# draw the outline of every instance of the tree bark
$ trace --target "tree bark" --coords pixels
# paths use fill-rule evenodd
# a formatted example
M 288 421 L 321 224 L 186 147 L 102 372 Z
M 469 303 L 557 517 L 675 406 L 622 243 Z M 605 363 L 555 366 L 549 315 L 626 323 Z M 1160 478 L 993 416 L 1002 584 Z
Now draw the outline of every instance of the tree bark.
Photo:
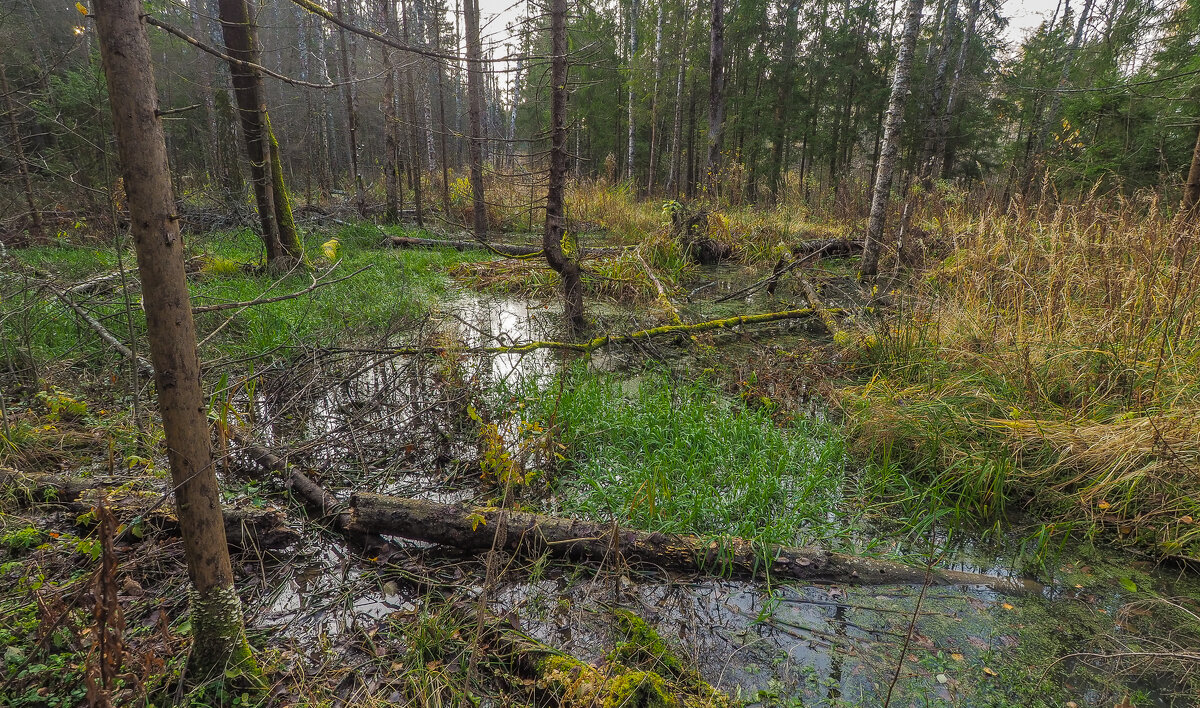
M 359 532 L 392 535 L 451 546 L 468 551 L 486 551 L 495 548 L 537 556 L 546 553 L 573 560 L 610 558 L 615 551 L 628 562 L 645 564 L 670 571 L 695 572 L 745 578 L 768 577 L 866 585 L 895 584 L 972 584 L 1010 592 L 1036 592 L 1041 586 L 1029 581 L 959 571 L 914 567 L 895 562 L 813 549 L 754 542 L 732 537 L 711 540 L 691 535 L 640 531 L 607 523 L 597 523 L 511 510 L 441 504 L 431 501 L 357 492 L 352 498 L 349 511 L 350 528 Z M 497 534 L 496 529 L 503 524 L 508 533 Z
M 396 112 L 395 89 L 396 69 L 393 57 L 393 49 L 385 44 L 381 48 L 385 74 L 384 77 L 382 103 L 384 126 L 384 156 L 383 165 L 385 181 L 385 203 L 384 218 L 387 223 L 395 223 L 399 220 L 400 208 L 398 195 L 399 189 L 399 175 L 397 163 L 398 143 L 397 137 L 398 125 Z M 395 7 L 392 0 L 377 0 L 378 22 L 381 32 L 395 37 Z
M 634 80 L 636 56 L 639 47 L 638 24 L 640 11 L 639 0 L 631 0 L 629 8 L 628 23 L 628 34 L 629 38 L 627 68 L 627 144 L 626 179 L 630 181 L 634 180 L 636 133 L 634 111 Z
M 667 194 L 673 198 L 678 195 L 678 188 L 682 181 L 681 176 L 682 170 L 681 163 L 682 141 L 683 107 L 683 93 L 686 65 L 688 30 L 688 3 L 686 0 L 681 6 L 681 20 L 679 40 L 680 44 L 679 59 L 676 81 L 675 103 L 672 135 L 671 160 L 666 188 Z
M 484 80 L 481 59 L 481 48 L 478 0 L 464 0 L 463 7 L 465 15 L 468 73 L 468 107 L 470 130 L 469 146 L 470 168 L 473 203 L 473 224 L 476 238 L 482 239 L 486 237 L 487 227 L 487 217 L 483 179 L 483 112 L 484 108 L 483 85 Z
M 658 153 L 657 147 L 658 137 L 658 124 L 659 90 L 661 80 L 662 66 L 661 56 L 664 18 L 665 12 L 660 4 L 658 10 L 655 37 L 654 60 L 654 76 L 651 100 L 650 125 L 649 160 L 647 182 L 647 192 L 652 191 L 656 180 Z
M 950 127 L 958 109 L 961 93 L 962 77 L 971 43 L 974 38 L 981 7 L 981 0 L 972 0 L 965 31 L 961 40 L 954 70 L 949 86 L 945 109 L 940 115 L 935 131 L 935 139 L 932 174 L 948 177 L 951 165 L 946 159 Z
M 919 31 L 923 0 L 907 0 L 905 26 L 898 55 L 876 170 L 868 227 L 860 270 L 860 275 L 865 278 L 873 278 L 877 273 L 883 234 L 894 171 L 900 147 L 900 142 L 915 47 Z
M 1200 213 L 1200 132 L 1198 132 L 1197 139 L 1194 149 L 1192 161 L 1184 190 L 1181 206 L 1181 210 L 1194 220 Z
M 437 88 L 439 119 L 440 128 L 439 137 L 440 156 L 442 177 L 441 184 L 441 196 L 443 216 L 448 216 L 450 212 L 449 179 L 449 154 L 447 144 L 447 136 L 448 126 L 446 118 L 446 103 L 444 85 L 444 68 L 440 62 L 434 67 L 437 74 Z M 440 52 L 442 48 L 441 35 L 442 20 L 439 16 L 434 23 L 434 35 L 435 51 Z
M 341 67 L 341 79 L 343 87 L 343 100 L 346 107 L 351 175 L 355 189 L 358 212 L 361 217 L 366 212 L 366 199 L 364 183 L 359 164 L 359 145 L 357 137 L 358 119 L 355 94 L 352 81 L 353 77 L 350 62 L 350 52 L 348 47 L 345 29 L 339 26 L 338 33 Z M 336 12 L 338 19 L 343 19 L 343 0 L 336 0 Z
M 234 584 L 212 452 L 184 262 L 184 248 L 172 189 L 162 125 L 158 114 L 149 43 L 141 22 L 142 4 L 136 0 L 95 0 L 96 28 L 109 94 L 143 293 L 147 333 L 188 572 L 192 585 L 192 621 L 194 642 L 188 665 L 192 679 L 259 674 L 246 639 L 240 603 Z
M 710 32 L 710 75 L 708 121 L 708 154 L 705 181 L 708 190 L 715 196 L 721 162 L 721 154 L 724 120 L 724 0 L 711 0 L 712 6 Z
M 784 147 L 787 140 L 787 127 L 791 121 L 790 116 L 791 98 L 794 92 L 793 80 L 798 42 L 799 0 L 794 0 L 788 5 L 785 31 L 783 64 L 779 81 L 774 118 L 774 130 L 769 180 L 771 192 L 776 202 L 781 201 Z
M 551 140 L 545 225 L 543 246 L 548 264 L 561 277 L 564 297 L 564 314 L 569 331 L 577 332 L 585 326 L 581 272 L 578 260 L 580 255 L 574 235 L 567 233 L 564 202 L 567 167 L 566 89 L 568 77 L 567 55 L 566 0 L 551 0 L 551 123 L 550 128 Z
M 424 227 L 422 184 L 422 162 L 420 152 L 420 129 L 417 118 L 416 93 L 414 89 L 412 66 L 413 62 L 409 61 L 405 70 L 407 114 L 407 121 L 409 125 L 409 141 L 411 146 L 410 163 L 412 174 L 411 184 L 413 189 L 415 215 L 418 226 Z M 408 4 L 406 0 L 402 0 L 403 24 L 403 38 L 408 44 L 409 36 L 409 21 Z
M 920 158 L 918 162 L 919 177 L 923 188 L 927 191 L 931 189 L 935 175 L 935 155 L 939 132 L 946 109 L 943 98 L 947 88 L 947 75 L 952 44 L 957 18 L 958 0 L 947 0 L 945 19 L 930 98 L 930 115 L 927 121 L 924 141 Z
M 261 74 L 242 62 L 260 63 L 253 12 L 247 0 L 219 0 L 220 18 L 227 54 L 240 62 L 230 62 L 229 66 L 244 139 L 246 146 L 268 263 L 280 263 L 279 259 L 301 259 L 303 252 L 294 221 L 278 154 L 278 146 L 269 121 Z
M 31 179 L 25 155 L 22 137 L 20 131 L 12 96 L 7 78 L 4 64 L 0 63 L 0 89 L 4 93 L 18 171 L 31 220 L 30 235 L 35 242 L 44 239 L 44 228 L 40 212 L 36 205 Z

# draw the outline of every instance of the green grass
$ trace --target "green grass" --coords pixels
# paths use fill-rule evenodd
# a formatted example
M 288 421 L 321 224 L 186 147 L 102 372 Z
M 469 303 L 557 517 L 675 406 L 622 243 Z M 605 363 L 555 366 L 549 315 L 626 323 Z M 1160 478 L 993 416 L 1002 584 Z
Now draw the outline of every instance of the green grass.
M 447 294 L 446 270 L 465 261 L 488 258 L 487 254 L 418 249 L 394 250 L 379 248 L 380 233 L 371 226 L 346 226 L 335 232 L 307 232 L 305 245 L 319 273 L 332 265 L 322 254 L 321 245 L 335 236 L 339 241 L 337 268 L 327 277 L 336 278 L 366 266 L 366 270 L 349 279 L 290 300 L 255 306 L 235 314 L 234 310 L 199 314 L 197 319 L 200 340 L 222 327 L 201 352 L 202 358 L 265 356 L 268 360 L 287 357 L 289 347 L 331 345 L 384 334 L 402 320 L 426 313 L 433 302 Z M 299 272 L 281 277 L 261 272 L 261 240 L 250 230 L 209 234 L 189 239 L 189 253 L 200 258 L 203 269 L 189 277 L 194 306 L 246 301 L 302 290 L 312 283 L 309 273 Z M 117 356 L 47 292 L 24 292 L 0 300 L 0 339 L 10 352 L 23 350 L 42 362 L 84 358 L 97 365 Z M 92 247 L 57 245 L 13 251 L 17 262 L 61 283 L 68 283 L 116 270 L 116 252 Z M 124 304 L 117 293 L 96 301 L 80 301 L 120 339 L 129 339 Z M 140 351 L 144 352 L 144 317 L 135 295 L 133 317 Z M 135 263 L 131 252 L 123 259 L 128 268 Z
M 677 382 L 664 373 L 648 372 L 634 391 L 625 393 L 619 380 L 578 370 L 569 374 L 561 393 L 554 385 L 537 395 L 533 408 L 555 424 L 568 464 L 558 477 L 565 515 L 617 520 L 643 529 L 711 535 L 729 534 L 763 541 L 793 543 L 827 540 L 840 532 L 833 515 L 840 498 L 846 458 L 843 443 L 834 428 L 814 421 L 803 421 L 779 428 L 768 413 L 729 399 L 714 381 Z

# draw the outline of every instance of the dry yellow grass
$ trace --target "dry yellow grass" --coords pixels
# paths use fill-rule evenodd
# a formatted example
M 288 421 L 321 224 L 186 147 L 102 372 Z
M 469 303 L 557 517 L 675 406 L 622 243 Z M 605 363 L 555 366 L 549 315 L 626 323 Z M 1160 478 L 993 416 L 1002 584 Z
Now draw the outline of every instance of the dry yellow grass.
M 1158 544 L 1165 552 L 1195 554 L 1200 530 L 1188 520 L 1200 515 L 1200 306 L 1200 228 L 1165 218 L 1152 200 L 1109 205 L 1060 206 L 1046 213 L 972 214 L 954 207 L 922 216 L 931 249 L 950 253 L 897 289 L 898 313 L 880 325 L 879 346 L 871 355 L 873 383 L 843 388 L 839 396 L 863 452 L 902 464 L 941 491 L 951 491 L 955 506 L 993 514 L 1014 502 L 1046 512 L 1046 517 L 1103 522 Z M 977 476 L 1001 476 L 980 486 Z

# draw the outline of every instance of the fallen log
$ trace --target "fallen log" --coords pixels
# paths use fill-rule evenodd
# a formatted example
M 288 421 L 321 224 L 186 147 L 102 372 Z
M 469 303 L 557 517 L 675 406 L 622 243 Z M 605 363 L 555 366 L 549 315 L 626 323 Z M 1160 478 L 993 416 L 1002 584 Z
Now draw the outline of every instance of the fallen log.
M 805 255 L 818 252 L 825 256 L 845 256 L 860 253 L 863 249 L 863 243 L 842 238 L 829 238 L 825 239 L 811 239 L 800 242 L 792 246 L 790 250 L 794 256 Z
M 302 472 L 288 464 L 286 460 L 268 449 L 255 443 L 242 431 L 235 427 L 226 425 L 223 429 L 225 436 L 236 443 L 242 452 L 261 468 L 279 474 L 283 477 L 285 488 L 299 499 L 309 513 L 318 519 L 327 520 L 336 531 L 361 548 L 377 554 L 384 552 L 389 544 L 377 534 L 358 532 L 350 527 L 348 514 L 338 499 Z
M 95 507 L 90 492 L 104 489 L 115 490 L 126 489 L 110 498 L 107 504 L 127 525 L 122 535 L 126 541 L 152 530 L 175 536 L 181 534 L 178 519 L 172 508 L 168 496 L 158 489 L 128 489 L 146 479 L 110 477 L 78 478 L 54 475 L 26 475 L 12 470 L 0 469 L 0 487 L 23 503 L 54 505 L 82 515 Z M 239 550 L 284 548 L 299 541 L 299 534 L 287 525 L 285 515 L 277 509 L 242 508 L 224 508 L 223 513 L 228 546 Z M 75 521 L 82 526 L 91 525 L 86 517 Z
M 1040 592 L 1041 586 L 1031 581 L 943 569 L 915 567 L 892 561 L 855 556 L 816 549 L 757 543 L 737 538 L 706 539 L 690 535 L 638 531 L 613 525 L 494 508 L 466 507 L 360 492 L 350 499 L 350 527 L 360 532 L 396 536 L 481 552 L 496 547 L 514 553 L 522 550 L 535 555 L 546 552 L 573 560 L 601 559 L 618 551 L 626 560 L 672 571 L 703 573 L 745 578 L 770 577 L 820 582 L 856 584 L 958 584 L 984 586 L 1002 592 Z M 495 530 L 503 523 L 508 531 L 499 537 Z
M 412 237 L 389 236 L 386 243 L 396 247 L 417 248 L 451 248 L 459 251 L 476 250 L 487 250 L 502 256 L 513 257 L 541 256 L 543 252 L 542 246 L 529 246 L 512 244 L 489 243 L 472 240 L 431 239 Z M 607 255 L 620 255 L 630 247 L 598 247 L 583 249 L 583 257 Z

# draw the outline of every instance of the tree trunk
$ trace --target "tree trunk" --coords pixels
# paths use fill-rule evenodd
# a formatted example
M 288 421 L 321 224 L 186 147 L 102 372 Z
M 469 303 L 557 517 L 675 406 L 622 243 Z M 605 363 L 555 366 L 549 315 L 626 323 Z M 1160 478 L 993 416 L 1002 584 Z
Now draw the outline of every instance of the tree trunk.
M 785 32 L 783 64 L 779 81 L 774 118 L 774 130 L 769 181 L 772 194 L 776 202 L 781 201 L 784 146 L 787 140 L 787 127 L 790 122 L 790 112 L 791 98 L 794 92 L 793 81 L 798 41 L 799 0 L 793 0 L 789 5 L 787 11 L 787 22 Z
M 583 291 L 579 261 L 579 247 L 573 236 L 568 234 L 566 227 L 564 197 L 567 168 L 566 87 L 568 76 L 567 57 L 566 0 L 551 0 L 551 37 L 552 41 L 551 76 L 551 140 L 545 225 L 543 244 L 548 265 L 561 276 L 564 296 L 564 315 L 570 331 L 579 331 L 585 324 L 583 305 Z
M 446 545 L 469 551 L 487 551 L 495 548 L 537 556 L 544 553 L 575 560 L 611 558 L 614 552 L 628 562 L 640 563 L 670 571 L 697 572 L 744 578 L 768 577 L 851 584 L 967 584 L 985 586 L 1010 593 L 1038 592 L 1042 587 L 1033 581 L 959 571 L 914 567 L 891 561 L 842 554 L 816 549 L 757 543 L 737 538 L 710 540 L 690 535 L 640 531 L 607 523 L 597 523 L 511 510 L 462 507 L 421 500 L 358 492 L 351 498 L 349 527 L 359 532 L 390 535 Z M 497 527 L 506 526 L 507 534 L 497 534 Z
M 679 60 L 676 85 L 674 115 L 672 135 L 671 159 L 666 190 L 667 194 L 673 198 L 678 196 L 678 188 L 682 181 L 681 175 L 682 171 L 681 162 L 682 144 L 683 92 L 686 69 L 686 56 L 688 33 L 688 2 L 684 2 L 681 7 L 680 44 Z
M 349 158 L 352 178 L 356 195 L 357 208 L 360 216 L 365 215 L 366 205 L 365 187 L 359 165 L 359 144 L 357 138 L 357 128 L 358 120 L 355 94 L 352 81 L 353 77 L 350 64 L 350 52 L 348 47 L 345 29 L 339 26 L 337 31 L 340 51 L 342 91 L 347 113 L 347 123 L 349 146 Z M 344 20 L 342 0 L 336 0 L 336 12 L 339 20 Z
M 383 83 L 382 108 L 384 124 L 384 155 L 383 164 L 385 188 L 385 203 L 384 218 L 386 223 L 395 223 L 399 220 L 400 208 L 398 195 L 399 189 L 399 175 L 397 163 L 398 144 L 397 133 L 399 127 L 396 112 L 395 87 L 396 71 L 392 48 L 384 43 L 381 50 L 385 74 Z M 377 0 L 378 24 L 381 32 L 395 38 L 395 8 L 393 0 Z
M 1058 88 L 1063 89 L 1070 85 L 1070 74 L 1076 53 L 1081 45 L 1085 28 L 1093 5 L 1093 0 L 1085 0 L 1084 5 L 1081 11 L 1071 43 L 1068 47 L 1062 66 Z M 1044 152 L 1048 138 L 1057 123 L 1062 100 L 1062 90 L 1053 91 L 1050 106 L 1038 135 L 1036 150 L 1039 155 Z
M 629 38 L 627 68 L 627 142 L 626 179 L 630 181 L 634 180 L 636 133 L 634 111 L 634 86 L 635 64 L 639 41 L 638 32 L 638 25 L 640 11 L 639 0 L 631 0 L 628 18 L 628 32 Z
M 1180 209 L 1194 220 L 1200 213 L 1200 133 L 1198 133 L 1188 176 Z
M 303 250 L 298 237 L 283 176 L 282 166 L 278 156 L 278 145 L 269 122 L 261 75 L 258 71 L 240 63 L 231 62 L 229 66 L 244 139 L 246 145 L 268 264 L 281 264 L 280 259 L 299 259 L 303 257 Z M 241 62 L 260 63 L 253 12 L 247 0 L 219 0 L 220 18 L 227 54 Z
M 449 176 L 447 137 L 446 105 L 444 87 L 444 70 L 442 64 L 438 63 L 435 67 L 437 74 L 437 89 L 440 130 L 439 137 L 442 176 L 441 193 L 443 216 L 448 217 L 450 213 Z M 442 47 L 441 42 L 441 31 L 442 21 L 439 17 L 434 23 L 434 34 L 435 49 L 440 52 Z
M 707 188 L 715 199 L 721 160 L 722 139 L 724 123 L 724 0 L 711 0 L 712 4 L 710 32 L 710 75 L 708 121 L 708 154 L 705 181 Z
M 487 217 L 483 179 L 483 127 L 482 123 L 484 106 L 483 87 L 483 70 L 481 62 L 481 48 L 478 0 L 464 0 L 463 5 L 465 16 L 468 69 L 468 107 L 470 130 L 469 149 L 471 181 L 473 200 L 473 225 L 476 238 L 481 240 L 486 237 L 487 227 Z
M 971 8 L 968 17 L 967 26 L 960 43 L 954 71 L 949 87 L 945 109 L 941 114 L 936 129 L 932 174 L 940 175 L 944 178 L 949 176 L 951 165 L 947 160 L 947 147 L 950 128 L 960 101 L 962 78 L 969 49 L 974 37 L 981 8 L 981 0 L 972 0 Z
M 417 110 L 412 68 L 413 62 L 409 61 L 405 70 L 405 74 L 407 106 L 407 120 L 410 128 L 409 135 L 411 147 L 410 162 L 412 173 L 411 183 L 413 188 L 415 215 L 418 226 L 424 227 L 422 185 L 422 162 L 420 154 L 420 129 L 417 119 Z M 405 0 L 402 4 L 403 20 L 403 37 L 406 43 L 410 40 L 408 4 Z
M 860 275 L 865 278 L 872 278 L 876 275 L 882 246 L 882 240 L 894 170 L 899 152 L 902 127 L 916 42 L 919 31 L 923 0 L 907 0 L 905 25 L 897 60 L 876 170 L 868 227 L 860 270 Z
M 4 94 L 18 171 L 31 219 L 30 235 L 35 242 L 42 240 L 44 236 L 44 228 L 40 212 L 36 206 L 31 179 L 25 155 L 22 137 L 4 65 L 0 62 L 0 89 Z
M 509 118 L 508 136 L 508 143 L 506 153 L 510 167 L 515 171 L 516 159 L 516 137 L 518 110 L 521 96 L 521 76 L 523 64 L 522 57 L 518 57 L 515 64 L 515 69 L 513 77 L 512 102 L 512 107 Z
M 214 58 L 205 53 L 199 53 L 195 59 L 197 66 L 197 79 L 204 109 L 204 125 L 206 131 L 204 153 L 211 182 L 222 183 L 221 142 L 215 107 L 213 78 L 214 70 Z M 204 17 L 207 13 L 204 0 L 191 0 L 192 31 L 195 37 L 203 40 L 209 33 L 205 31 L 205 21 Z
M 147 333 L 185 555 L 192 587 L 192 622 L 194 642 L 189 660 L 189 672 L 193 680 L 259 674 L 245 635 L 240 603 L 234 584 L 210 442 L 194 326 L 184 264 L 184 249 L 171 182 L 163 130 L 158 114 L 149 43 L 141 22 L 142 5 L 136 0 L 94 0 L 96 27 L 109 94 L 143 293 Z
M 957 18 L 958 0 L 947 0 L 945 19 L 930 98 L 930 115 L 927 121 L 923 146 L 918 165 L 919 176 L 922 187 L 927 191 L 931 189 L 935 174 L 935 155 L 940 127 L 946 110 L 943 99 L 946 89 L 949 60 Z
M 661 57 L 664 15 L 664 9 L 659 5 L 656 25 L 654 59 L 654 76 L 651 100 L 650 127 L 649 158 L 647 185 L 647 192 L 652 191 L 655 183 L 656 177 L 658 153 L 657 147 L 658 137 L 658 118 L 659 92 L 662 66 Z

